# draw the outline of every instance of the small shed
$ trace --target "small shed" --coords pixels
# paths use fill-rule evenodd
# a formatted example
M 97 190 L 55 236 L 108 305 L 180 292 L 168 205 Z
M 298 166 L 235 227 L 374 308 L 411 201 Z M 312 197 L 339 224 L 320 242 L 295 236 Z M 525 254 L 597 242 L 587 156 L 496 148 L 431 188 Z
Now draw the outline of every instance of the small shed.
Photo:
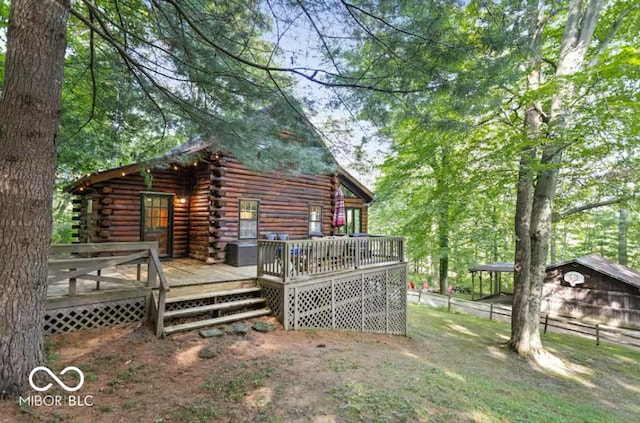
M 619 324 L 640 327 L 640 271 L 596 255 L 588 255 L 565 262 L 549 265 L 542 294 L 542 311 L 579 318 L 590 318 L 610 324 Z
M 547 275 L 546 282 L 554 282 L 562 286 L 585 289 L 590 289 L 613 292 L 622 292 L 636 295 L 640 295 L 640 272 L 634 269 L 607 259 L 597 255 L 587 255 L 568 261 L 547 266 Z
M 502 273 L 514 273 L 514 263 L 498 262 L 495 263 L 489 264 L 478 265 L 469 269 L 472 277 L 472 300 L 486 298 L 498 295 L 502 292 Z M 488 273 L 489 292 L 485 296 L 483 289 L 483 273 Z M 478 298 L 475 297 L 475 286 L 476 276 L 478 280 L 480 292 Z

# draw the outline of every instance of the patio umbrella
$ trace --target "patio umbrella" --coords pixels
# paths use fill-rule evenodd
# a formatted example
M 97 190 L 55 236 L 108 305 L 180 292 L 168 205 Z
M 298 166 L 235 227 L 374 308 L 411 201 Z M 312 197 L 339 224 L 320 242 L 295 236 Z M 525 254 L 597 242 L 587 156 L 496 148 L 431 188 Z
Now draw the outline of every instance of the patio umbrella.
M 335 199 L 335 205 L 332 223 L 333 227 L 338 227 L 345 226 L 346 224 L 345 212 L 344 197 L 343 193 L 340 187 L 336 190 Z

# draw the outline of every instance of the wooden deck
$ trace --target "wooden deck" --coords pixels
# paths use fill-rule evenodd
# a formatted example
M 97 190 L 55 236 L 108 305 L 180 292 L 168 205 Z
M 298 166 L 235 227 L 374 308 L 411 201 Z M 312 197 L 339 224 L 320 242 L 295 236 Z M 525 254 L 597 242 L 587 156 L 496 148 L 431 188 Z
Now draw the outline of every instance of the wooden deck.
M 226 286 L 232 286 L 240 282 L 256 281 L 256 266 L 235 267 L 224 264 L 218 264 L 210 265 L 194 259 L 186 258 L 163 261 L 162 267 L 170 288 L 207 284 L 221 284 L 220 288 L 225 289 Z M 101 281 L 100 290 L 96 290 L 96 281 L 77 279 L 77 295 L 93 295 L 101 292 L 118 291 L 131 289 L 136 290 L 145 287 L 147 269 L 145 265 L 141 266 L 141 281 L 137 281 L 137 265 L 125 265 L 117 267 L 115 271 L 110 269 L 103 271 L 101 275 L 119 277 L 131 280 L 131 286 Z M 68 297 L 68 282 L 62 281 L 48 286 L 48 298 Z

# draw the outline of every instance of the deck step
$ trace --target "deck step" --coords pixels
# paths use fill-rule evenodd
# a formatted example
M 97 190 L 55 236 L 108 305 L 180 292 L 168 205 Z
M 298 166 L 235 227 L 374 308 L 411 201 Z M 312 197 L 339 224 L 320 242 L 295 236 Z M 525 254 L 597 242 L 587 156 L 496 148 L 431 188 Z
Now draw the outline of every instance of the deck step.
M 234 301 L 200 306 L 177 310 L 166 311 L 164 314 L 165 319 L 179 317 L 192 316 L 212 311 L 232 309 L 264 303 L 266 299 L 259 297 L 252 298 Z
M 223 296 L 251 293 L 256 293 L 261 291 L 261 287 L 249 287 L 247 288 L 240 288 L 227 290 L 217 291 L 212 291 L 183 295 L 179 295 L 174 297 L 168 296 L 166 299 L 166 303 L 173 303 L 192 300 L 205 299 Z
M 262 309 L 254 310 L 241 313 L 227 315 L 220 317 L 181 324 L 170 326 L 166 326 L 164 329 L 164 333 L 168 335 L 176 332 L 192 330 L 215 325 L 241 320 L 268 315 L 273 312 L 268 308 L 264 308 Z

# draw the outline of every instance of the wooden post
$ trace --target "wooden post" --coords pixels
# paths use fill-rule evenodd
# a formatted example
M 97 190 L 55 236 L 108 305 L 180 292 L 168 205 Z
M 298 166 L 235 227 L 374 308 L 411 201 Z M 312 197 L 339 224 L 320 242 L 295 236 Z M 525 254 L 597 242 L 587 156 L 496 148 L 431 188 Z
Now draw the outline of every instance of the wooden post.
M 492 302 L 490 305 L 489 321 L 490 320 L 494 319 L 493 318 L 493 306 L 494 306 Z
M 599 346 L 600 344 L 600 335 L 599 324 L 596 324 L 595 328 L 596 338 L 596 345 Z
M 282 270 L 283 274 L 282 275 L 283 281 L 286 282 L 289 280 L 289 276 L 291 265 L 290 261 L 291 259 L 291 252 L 289 251 L 289 247 L 286 241 L 281 244 L 281 252 L 280 250 L 283 265 Z M 293 328 L 296 329 L 298 328 Z
M 335 330 L 336 324 L 336 317 L 335 286 L 335 279 L 331 279 L 331 315 L 332 321 L 331 326 L 333 330 Z
M 545 334 L 547 333 L 548 321 L 549 317 L 549 313 L 547 313 L 545 318 L 544 329 L 543 333 Z
M 76 294 L 76 287 L 77 289 L 76 282 L 76 278 L 70 278 L 69 281 L 69 286 L 68 295 L 71 296 L 75 296 Z M 77 270 L 75 269 L 70 269 L 73 270 Z
M 471 272 L 472 276 L 472 289 L 471 296 L 472 302 L 475 298 L 475 272 Z
M 483 299 L 483 287 L 482 274 L 482 270 L 479 274 L 479 278 L 480 292 L 480 299 Z
M 166 293 L 162 287 L 161 287 L 159 291 L 159 295 L 157 311 L 156 322 L 156 337 L 162 337 L 164 330 L 164 315 L 166 303 Z
M 136 278 L 137 276 L 137 281 L 141 281 L 141 265 L 139 262 L 136 266 L 137 267 Z
M 452 311 L 451 310 L 451 297 L 449 294 L 448 299 L 448 312 Z
M 262 277 L 264 274 L 264 268 L 263 270 L 264 262 L 264 253 L 263 249 L 265 248 L 265 244 L 262 244 L 260 240 L 257 243 L 257 277 Z
M 96 282 L 96 290 L 100 290 L 100 282 L 99 278 L 101 275 L 101 269 L 98 269 L 97 272 L 98 280 Z
M 147 287 L 156 287 L 157 285 L 157 270 L 151 256 L 151 250 L 149 256 L 147 259 L 148 266 L 147 279 Z
M 364 275 L 362 272 L 360 275 L 360 280 L 361 296 L 360 300 L 361 316 L 361 331 L 364 332 L 365 322 L 365 306 L 364 279 Z

